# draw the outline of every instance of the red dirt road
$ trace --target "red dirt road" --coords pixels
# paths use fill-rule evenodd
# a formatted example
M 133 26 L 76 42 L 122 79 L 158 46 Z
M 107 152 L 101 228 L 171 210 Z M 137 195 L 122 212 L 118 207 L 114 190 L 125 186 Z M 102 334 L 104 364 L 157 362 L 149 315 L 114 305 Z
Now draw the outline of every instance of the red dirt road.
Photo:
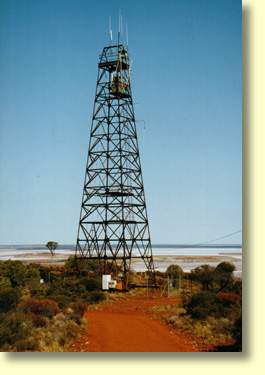
M 146 300 L 142 298 L 118 301 L 108 305 L 102 306 L 98 311 L 92 310 L 86 312 L 84 316 L 87 320 L 90 328 L 89 332 L 70 346 L 68 351 L 89 352 L 192 352 L 199 351 L 195 344 L 187 341 L 184 334 L 179 335 L 163 323 L 153 319 L 150 313 L 149 308 L 153 306 L 169 304 L 168 299 L 154 300 Z M 169 302 L 176 303 L 180 301 L 176 300 Z
M 190 350 L 185 344 L 184 341 L 179 338 L 171 332 L 164 326 L 155 321 L 150 320 L 149 317 L 126 313 L 127 315 L 104 312 L 91 312 L 86 314 L 86 316 L 92 328 L 91 335 L 90 334 L 91 345 L 89 345 L 89 351 L 100 352 L 185 352 Z

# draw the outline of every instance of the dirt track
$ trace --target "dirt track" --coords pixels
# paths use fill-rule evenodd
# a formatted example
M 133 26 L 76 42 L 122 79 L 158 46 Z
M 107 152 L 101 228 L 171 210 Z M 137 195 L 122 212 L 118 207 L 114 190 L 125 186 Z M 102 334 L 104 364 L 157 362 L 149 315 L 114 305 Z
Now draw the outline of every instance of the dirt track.
M 70 346 L 69 351 L 86 352 L 192 352 L 199 351 L 195 343 L 188 342 L 184 334 L 178 335 L 164 324 L 152 318 L 149 308 L 153 306 L 173 304 L 177 304 L 179 300 L 175 298 L 170 300 L 165 298 L 158 300 L 147 300 L 139 297 L 134 299 L 117 301 L 109 305 L 101 306 L 99 310 L 91 310 L 86 312 L 84 316 L 87 320 L 91 330 L 79 340 L 74 343 Z

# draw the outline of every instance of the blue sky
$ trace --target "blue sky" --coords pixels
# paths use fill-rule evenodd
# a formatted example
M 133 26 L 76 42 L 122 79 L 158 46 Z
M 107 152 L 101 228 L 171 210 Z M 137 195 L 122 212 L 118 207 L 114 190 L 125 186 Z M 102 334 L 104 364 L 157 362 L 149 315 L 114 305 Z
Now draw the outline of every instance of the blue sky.
M 110 1 L 70 0 L 2 0 L 0 4 L 0 173 L 0 244 L 45 244 L 49 239 L 64 244 L 74 244 L 76 240 L 96 83 L 98 58 L 104 46 L 109 44 L 109 16 L 112 16 L 113 40 L 117 40 L 119 9 L 122 13 L 124 30 L 127 21 L 129 34 L 129 50 L 132 60 L 132 87 L 136 119 L 145 121 L 145 130 L 142 122 L 137 123 L 141 160 L 152 242 L 156 244 L 202 243 L 237 231 L 242 228 L 242 181 L 241 52 L 241 0 L 221 0 Z M 215 243 L 241 243 L 241 233 Z

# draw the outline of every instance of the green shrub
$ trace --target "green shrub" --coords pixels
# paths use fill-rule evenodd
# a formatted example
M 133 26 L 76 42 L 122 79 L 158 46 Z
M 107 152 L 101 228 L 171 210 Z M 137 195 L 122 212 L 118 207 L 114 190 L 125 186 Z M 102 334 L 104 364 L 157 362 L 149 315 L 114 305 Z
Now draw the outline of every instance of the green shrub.
M 39 280 L 38 282 L 36 282 L 30 283 L 28 287 L 30 294 L 31 297 L 34 298 L 40 299 L 46 297 L 49 286 L 45 284 L 40 284 Z
M 33 323 L 35 327 L 43 327 L 47 325 L 47 318 L 44 317 L 40 315 L 32 314 L 31 313 L 31 318 Z
M 91 303 L 98 303 L 102 301 L 106 300 L 106 294 L 103 292 L 97 291 L 93 291 L 88 294 L 88 301 Z
M 35 267 L 31 265 L 25 265 L 20 261 L 16 261 L 8 260 L 0 263 L 0 273 L 2 277 L 5 277 L 9 279 L 11 283 L 12 287 L 23 286 L 27 285 L 27 284 L 33 280 L 38 280 L 40 279 L 40 275 L 39 270 Z
M 29 336 L 18 339 L 14 344 L 14 346 L 15 350 L 19 352 L 24 351 L 39 351 L 39 342 L 37 338 L 33 336 L 29 335 Z
M 12 285 L 9 278 L 8 277 L 0 276 L 0 291 L 8 288 L 12 288 Z
M 72 278 L 69 277 L 62 281 L 56 281 L 58 282 L 53 281 L 49 286 L 47 292 L 47 296 L 64 295 L 73 298 L 77 297 L 81 295 L 86 292 L 86 288 L 85 287 L 78 279 Z
M 47 297 L 50 298 L 50 296 L 63 295 L 67 296 L 71 296 L 71 293 L 65 288 L 64 287 L 63 283 L 61 282 L 58 283 L 53 281 L 54 282 L 49 283 L 48 288 L 46 294 Z
M 231 291 L 236 294 L 240 296 L 242 296 L 242 280 L 235 280 L 233 287 Z
M 221 292 L 217 294 L 217 297 L 220 299 L 224 306 L 231 307 L 237 307 L 241 306 L 242 302 L 242 297 L 241 297 L 238 295 L 230 293 L 223 293 Z
M 0 314 L 0 348 L 4 345 L 13 345 L 19 340 L 25 339 L 29 336 L 30 332 L 30 328 L 24 323 L 27 321 L 27 317 L 23 313 L 19 312 L 14 312 L 10 313 L 4 313 Z
M 46 317 L 50 319 L 57 314 L 61 312 L 58 306 L 57 302 L 51 300 L 45 299 L 40 300 L 32 298 L 24 302 L 19 304 L 18 307 L 25 313 L 30 315 L 34 314 L 35 315 L 40 315 L 44 317 Z
M 65 267 L 67 270 L 70 269 L 76 269 L 76 266 L 75 257 L 76 256 L 72 255 L 71 256 L 70 255 L 65 263 Z
M 232 333 L 233 337 L 235 340 L 235 345 L 239 348 L 237 349 L 242 350 L 242 310 L 239 316 L 236 320 L 232 328 Z
M 84 314 L 87 309 L 88 306 L 86 302 L 78 301 L 77 301 L 73 303 L 72 302 L 71 307 L 75 314 L 79 315 L 79 316 L 83 317 Z
M 79 284 L 84 285 L 85 289 L 89 292 L 97 290 L 101 290 L 101 279 L 97 277 L 83 277 L 79 279 Z
M 78 279 L 72 278 L 67 278 L 61 283 L 57 283 L 57 289 L 59 286 L 60 290 L 60 293 L 56 293 L 56 288 L 54 293 L 50 293 L 53 294 L 60 294 L 60 295 L 64 294 L 72 297 L 73 298 L 81 296 L 82 294 L 86 292 L 86 288 L 85 287 Z
M 197 306 L 198 307 L 194 307 L 191 311 L 191 314 L 194 319 L 205 320 L 210 314 L 209 313 L 209 309 L 205 307 Z
M 7 312 L 11 310 L 15 307 L 19 300 L 19 292 L 16 290 L 12 288 L 7 288 L 5 289 L 0 291 L 0 312 Z
M 213 293 L 209 292 L 201 292 L 193 295 L 190 301 L 187 306 L 187 313 L 191 315 L 192 318 L 197 319 L 205 319 L 209 316 L 221 317 L 225 317 L 231 310 L 225 307 L 221 299 Z
M 64 295 L 51 295 L 50 294 L 49 299 L 54 301 L 58 303 L 58 307 L 63 310 L 65 310 L 69 305 L 70 307 L 71 301 L 72 303 L 72 298 L 68 296 Z
M 89 299 L 88 296 L 91 291 L 98 291 L 101 287 L 101 283 L 98 278 L 84 277 L 77 279 L 73 277 L 67 277 L 62 281 L 54 282 L 50 283 L 47 288 L 46 295 L 47 298 L 58 302 L 59 308 L 64 309 L 69 306 L 69 304 L 77 299 L 81 299 L 85 300 Z M 40 295 L 37 289 L 36 291 L 36 295 Z
M 205 264 L 191 270 L 191 274 L 190 277 L 192 280 L 200 282 L 204 290 L 209 291 L 213 291 L 214 283 L 214 272 L 215 268 L 206 264 Z
M 216 288 L 218 292 L 223 291 L 230 291 L 233 289 L 234 281 L 233 271 L 236 269 L 235 265 L 229 262 L 221 262 L 221 263 L 217 265 L 214 271 L 214 279 L 216 286 Z
M 80 326 L 82 323 L 82 316 L 78 315 L 80 314 L 73 313 L 69 315 L 69 319 L 73 321 L 78 325 Z
M 166 271 L 166 274 L 170 277 L 174 278 L 178 278 L 180 276 L 178 275 L 183 276 L 184 273 L 182 268 L 180 266 L 173 264 L 169 266 Z
M 94 259 L 77 259 L 77 262 L 76 264 L 75 256 L 69 256 L 68 260 L 65 263 L 65 268 L 68 269 L 76 270 L 77 268 L 77 264 L 78 262 L 78 268 L 82 267 L 81 268 L 81 273 L 82 271 L 82 270 L 91 271 L 89 272 L 98 271 L 99 269 L 99 264 L 98 260 Z
M 216 270 L 221 270 L 226 273 L 232 274 L 236 269 L 235 265 L 232 263 L 225 261 L 220 263 L 216 266 Z

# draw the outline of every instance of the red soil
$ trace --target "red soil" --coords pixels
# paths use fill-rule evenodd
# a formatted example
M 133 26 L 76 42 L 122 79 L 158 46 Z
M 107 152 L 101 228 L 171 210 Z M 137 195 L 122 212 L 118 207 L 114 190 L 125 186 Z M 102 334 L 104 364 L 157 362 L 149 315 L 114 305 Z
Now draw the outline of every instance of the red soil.
M 70 346 L 68 351 L 73 352 L 192 352 L 203 351 L 197 340 L 184 333 L 177 332 L 161 322 L 157 320 L 153 319 L 153 315 L 149 310 L 150 307 L 160 305 L 179 305 L 179 298 L 173 298 L 151 299 L 147 300 L 143 297 L 138 297 L 132 299 L 116 301 L 108 305 L 102 305 L 97 311 L 93 310 L 87 311 L 84 316 L 87 320 L 90 328 L 88 332 L 80 339 L 75 342 Z

